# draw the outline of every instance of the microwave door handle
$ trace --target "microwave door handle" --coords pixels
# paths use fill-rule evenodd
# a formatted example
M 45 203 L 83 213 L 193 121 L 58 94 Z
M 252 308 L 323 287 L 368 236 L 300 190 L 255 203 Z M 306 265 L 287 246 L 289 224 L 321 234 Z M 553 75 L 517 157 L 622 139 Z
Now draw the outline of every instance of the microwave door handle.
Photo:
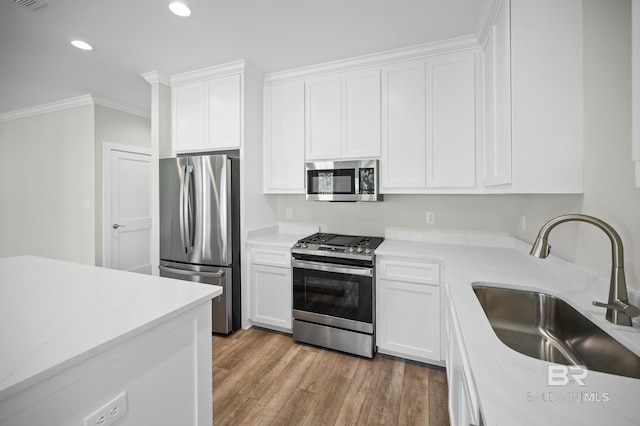
M 316 270 L 326 272 L 333 272 L 338 273 L 372 277 L 373 276 L 373 272 L 372 268 L 364 268 L 332 265 L 320 262 L 304 261 L 293 259 L 292 262 L 292 267 L 297 268 Z

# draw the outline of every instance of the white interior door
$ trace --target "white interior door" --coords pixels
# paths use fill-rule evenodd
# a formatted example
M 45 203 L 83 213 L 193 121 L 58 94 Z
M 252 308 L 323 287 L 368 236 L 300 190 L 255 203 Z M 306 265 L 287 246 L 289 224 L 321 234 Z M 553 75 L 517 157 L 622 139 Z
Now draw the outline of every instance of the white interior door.
M 112 146 L 104 149 L 105 170 L 104 213 L 104 266 L 110 268 L 142 273 L 151 274 L 151 156 L 143 152 L 126 151 L 120 148 Z

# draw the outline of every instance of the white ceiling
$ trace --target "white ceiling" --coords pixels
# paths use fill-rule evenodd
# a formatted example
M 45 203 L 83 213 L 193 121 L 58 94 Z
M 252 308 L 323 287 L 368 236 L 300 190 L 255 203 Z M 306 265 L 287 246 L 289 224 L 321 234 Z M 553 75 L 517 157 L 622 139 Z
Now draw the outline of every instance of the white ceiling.
M 185 0 L 194 13 L 188 18 L 179 18 L 168 11 L 169 0 L 45 0 L 47 4 L 32 11 L 14 4 L 14 0 L 0 0 L 0 114 L 89 94 L 124 104 L 143 111 L 150 111 L 150 87 L 140 74 L 155 70 L 166 76 L 243 59 L 266 73 L 310 65 L 465 35 L 473 34 L 483 0 Z M 72 39 L 81 39 L 93 45 L 95 50 L 91 52 L 80 51 L 69 44 Z

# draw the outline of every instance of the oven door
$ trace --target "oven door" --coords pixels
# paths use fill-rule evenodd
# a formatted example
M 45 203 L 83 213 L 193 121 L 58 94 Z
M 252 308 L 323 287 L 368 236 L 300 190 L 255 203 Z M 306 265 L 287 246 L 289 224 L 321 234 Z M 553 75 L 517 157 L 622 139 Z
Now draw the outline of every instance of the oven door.
M 372 267 L 365 267 L 344 265 L 314 261 L 292 259 L 293 277 L 293 318 L 299 320 L 367 333 L 373 334 L 374 306 L 374 280 Z

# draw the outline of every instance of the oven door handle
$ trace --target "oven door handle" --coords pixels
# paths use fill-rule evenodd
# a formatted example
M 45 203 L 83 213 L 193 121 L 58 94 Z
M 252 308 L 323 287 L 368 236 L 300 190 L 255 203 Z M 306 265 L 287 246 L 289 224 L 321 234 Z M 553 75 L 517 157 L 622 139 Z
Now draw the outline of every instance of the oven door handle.
M 297 268 L 308 269 L 329 272 L 348 274 L 371 277 L 373 276 L 373 268 L 369 267 L 360 267 L 338 266 L 332 264 L 328 264 L 320 262 L 304 261 L 292 259 L 292 267 Z

